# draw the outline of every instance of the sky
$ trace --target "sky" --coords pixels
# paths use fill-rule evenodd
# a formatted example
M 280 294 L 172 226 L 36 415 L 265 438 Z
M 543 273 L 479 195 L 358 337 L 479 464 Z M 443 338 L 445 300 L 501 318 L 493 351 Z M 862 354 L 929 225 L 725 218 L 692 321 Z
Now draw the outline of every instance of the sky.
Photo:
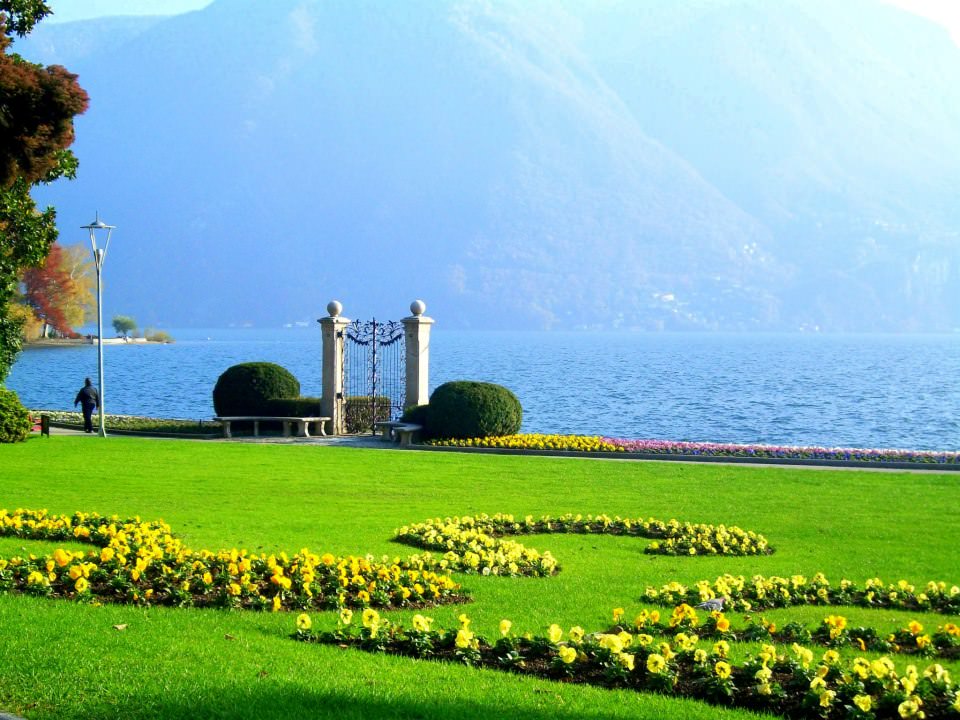
M 209 4 L 213 0 L 49 0 L 55 15 L 46 22 L 65 22 L 112 15 L 169 15 L 200 9 Z M 940 23 L 949 29 L 958 45 L 960 45 L 960 0 L 881 0 L 889 4 L 895 5 Z

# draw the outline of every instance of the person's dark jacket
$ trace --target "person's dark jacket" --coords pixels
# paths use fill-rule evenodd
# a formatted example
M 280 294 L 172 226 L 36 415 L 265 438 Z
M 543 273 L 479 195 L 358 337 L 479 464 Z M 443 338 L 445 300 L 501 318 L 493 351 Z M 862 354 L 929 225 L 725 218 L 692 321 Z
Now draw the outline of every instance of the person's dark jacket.
M 75 399 L 75 405 L 80 402 L 83 407 L 95 407 L 99 405 L 99 396 L 96 388 L 92 386 L 84 386 L 78 393 Z

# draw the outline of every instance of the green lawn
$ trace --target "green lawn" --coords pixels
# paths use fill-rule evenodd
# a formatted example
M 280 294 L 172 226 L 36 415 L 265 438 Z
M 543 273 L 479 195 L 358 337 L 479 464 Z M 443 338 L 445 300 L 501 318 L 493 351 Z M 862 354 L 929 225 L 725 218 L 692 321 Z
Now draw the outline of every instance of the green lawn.
M 429 610 L 437 625 L 450 625 L 465 611 L 478 632 L 495 637 L 500 618 L 510 618 L 516 630 L 542 633 L 551 622 L 598 631 L 609 626 L 612 607 L 624 607 L 628 619 L 645 606 L 639 599 L 648 584 L 714 578 L 721 573 L 780 575 L 826 573 L 829 578 L 960 582 L 960 531 L 954 517 L 960 496 L 957 475 L 710 465 L 367 450 L 328 447 L 54 436 L 0 448 L 0 508 L 45 508 L 58 513 L 86 511 L 165 520 L 192 548 L 244 547 L 251 550 L 406 555 L 415 551 L 390 541 L 396 527 L 430 517 L 485 512 L 541 515 L 575 512 L 733 524 L 765 534 L 777 552 L 765 558 L 674 558 L 642 554 L 646 540 L 592 536 L 539 536 L 523 542 L 553 553 L 564 567 L 559 576 L 543 579 L 458 576 L 474 602 Z M 745 718 L 757 715 L 658 696 L 553 683 L 500 673 L 292 642 L 294 614 L 88 605 L 0 594 L 0 708 L 32 718 L 279 717 L 430 717 Z M 844 608 L 850 621 L 887 630 L 914 617 L 932 628 L 957 617 Z M 0 537 L 0 556 L 53 551 L 54 544 Z M 805 607 L 766 613 L 767 617 L 818 622 L 828 613 L 824 608 Z M 333 628 L 335 613 L 313 613 L 316 628 Z M 413 612 L 396 612 L 390 617 L 408 620 Z M 956 677 L 960 663 L 946 663 Z

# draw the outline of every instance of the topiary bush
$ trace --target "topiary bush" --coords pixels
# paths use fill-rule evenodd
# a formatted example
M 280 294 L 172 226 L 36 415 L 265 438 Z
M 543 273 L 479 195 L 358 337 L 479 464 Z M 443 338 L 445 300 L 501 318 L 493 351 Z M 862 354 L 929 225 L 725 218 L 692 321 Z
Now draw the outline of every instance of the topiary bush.
M 213 390 L 213 401 L 215 412 L 219 416 L 260 415 L 272 414 L 267 404 L 270 400 L 285 398 L 297 398 L 300 393 L 300 385 L 297 379 L 283 367 L 270 362 L 249 362 L 232 366 L 221 374 Z
M 469 381 L 453 381 L 439 386 L 430 397 L 427 413 L 427 424 L 430 436 L 446 438 L 465 438 L 510 435 L 518 432 L 522 422 L 522 408 L 518 399 L 508 388 L 492 383 Z
M 29 436 L 31 428 L 31 422 L 29 412 L 20 402 L 17 394 L 13 391 L 0 386 L 0 443 L 11 443 L 25 441 Z

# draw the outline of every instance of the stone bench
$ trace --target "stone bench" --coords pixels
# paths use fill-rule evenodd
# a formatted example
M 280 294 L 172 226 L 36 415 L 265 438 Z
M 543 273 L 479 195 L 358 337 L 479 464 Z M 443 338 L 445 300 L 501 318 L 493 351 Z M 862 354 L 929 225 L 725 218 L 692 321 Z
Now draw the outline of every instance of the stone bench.
M 309 430 L 309 423 L 317 423 L 321 436 L 326 436 L 324 423 L 331 421 L 331 417 L 319 417 L 259 416 L 220 416 L 213 419 L 222 423 L 223 437 L 232 438 L 231 427 L 231 422 L 253 422 L 253 436 L 259 436 L 259 422 L 278 422 L 282 423 L 284 437 L 291 437 L 291 425 L 296 423 L 296 437 L 311 437 Z
M 380 431 L 381 439 L 398 443 L 402 446 L 410 446 L 413 442 L 414 436 L 423 429 L 422 425 L 418 424 L 399 421 L 382 421 L 374 423 L 374 429 Z

